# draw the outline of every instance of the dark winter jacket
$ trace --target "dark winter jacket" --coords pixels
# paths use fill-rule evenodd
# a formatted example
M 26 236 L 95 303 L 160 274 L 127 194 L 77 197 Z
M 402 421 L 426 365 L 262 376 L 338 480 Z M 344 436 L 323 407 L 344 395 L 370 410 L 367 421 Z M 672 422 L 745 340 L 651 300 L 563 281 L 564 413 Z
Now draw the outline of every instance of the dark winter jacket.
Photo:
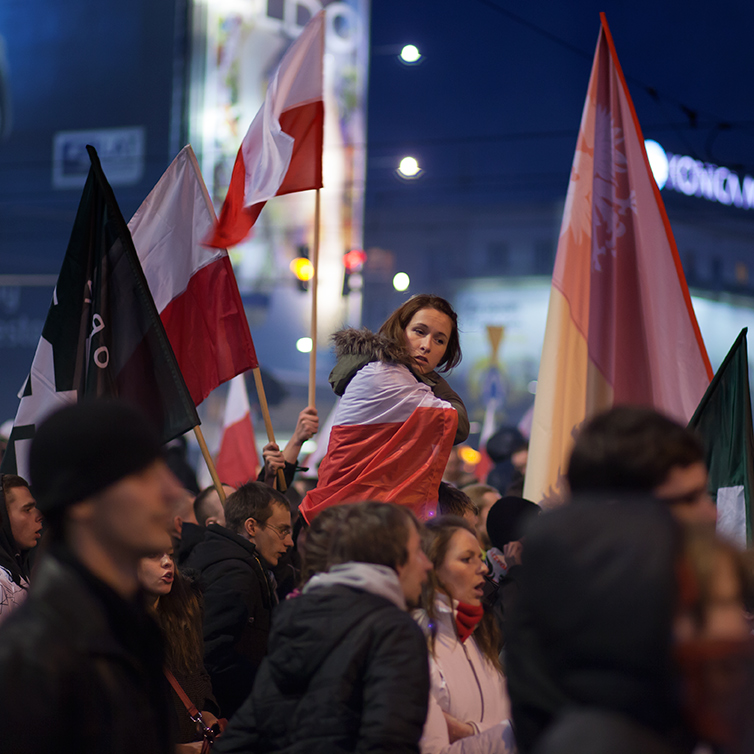
M 450 387 L 446 380 L 434 371 L 424 375 L 413 370 L 411 361 L 404 350 L 399 348 L 391 340 L 365 329 L 346 328 L 333 335 L 334 350 L 338 360 L 329 377 L 329 381 L 334 392 L 339 396 L 343 395 L 349 383 L 360 369 L 369 363 L 377 361 L 402 364 L 410 369 L 417 381 L 422 382 L 430 387 L 435 396 L 450 403 L 458 414 L 458 424 L 454 444 L 459 444 L 467 439 L 470 426 L 465 406 L 462 400 Z
M 345 752 L 368 752 L 372 754 L 399 754 L 416 753 L 427 711 L 429 684 L 427 646 L 421 630 L 406 612 L 385 596 L 341 583 L 332 583 L 311 590 L 280 605 L 276 612 L 268 656 L 261 665 L 253 691 L 216 746 L 216 753 L 277 752 L 288 754 L 341 754 Z M 366 564 L 346 564 L 342 569 Z
M 276 598 L 268 576 L 269 567 L 258 555 L 255 545 L 239 535 L 216 524 L 209 524 L 205 539 L 194 548 L 185 565 L 199 573 L 199 583 L 203 591 L 205 604 L 204 627 L 205 665 L 210 674 L 214 693 L 223 715 L 230 717 L 250 693 L 258 667 L 266 653 L 272 611 Z
M 684 754 L 684 750 L 677 748 L 662 736 L 622 715 L 593 708 L 580 709 L 575 708 L 563 714 L 556 723 L 547 730 L 535 750 L 535 754 Z
M 675 597 L 676 528 L 667 507 L 650 500 L 615 500 L 604 497 L 590 501 L 577 501 L 539 517 L 529 529 L 521 571 L 520 594 L 512 615 L 506 623 L 506 669 L 517 743 L 521 752 L 533 752 L 544 734 L 574 708 L 589 709 L 620 716 L 666 740 L 673 741 L 680 730 L 679 701 L 676 697 L 677 678 L 671 656 L 672 626 Z M 560 750 L 547 747 L 548 754 Z
M 162 642 L 158 627 L 139 604 L 126 602 L 64 551 L 57 549 L 40 563 L 28 600 L 0 627 L 0 689 L 4 722 L 0 740 L 0 752 L 32 754 L 66 751 L 82 754 L 107 752 L 111 754 L 159 754 L 171 752 L 170 707 L 167 683 L 162 672 L 163 663 Z

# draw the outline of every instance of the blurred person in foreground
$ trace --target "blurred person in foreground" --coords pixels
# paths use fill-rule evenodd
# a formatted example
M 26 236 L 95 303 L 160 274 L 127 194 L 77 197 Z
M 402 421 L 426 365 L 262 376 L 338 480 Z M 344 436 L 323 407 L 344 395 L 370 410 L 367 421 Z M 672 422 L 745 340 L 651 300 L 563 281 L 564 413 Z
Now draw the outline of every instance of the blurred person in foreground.
M 373 754 L 416 754 L 427 711 L 429 683 L 426 645 L 421 631 L 406 611 L 408 606 L 417 603 L 431 566 L 421 548 L 419 521 L 404 506 L 368 502 L 346 505 L 343 521 L 332 518 L 334 536 L 329 543 L 329 571 L 312 576 L 300 595 L 279 605 L 269 643 L 269 655 L 263 660 L 252 692 L 216 745 L 217 754 L 232 752 L 279 752 L 289 754 L 339 754 L 345 752 L 369 752 Z
M 175 568 L 171 538 L 166 534 L 162 549 L 140 560 L 138 571 L 139 582 L 143 590 L 148 609 L 162 630 L 166 648 L 165 669 L 188 697 L 201 717 L 199 723 L 193 720 L 175 688 L 172 689 L 174 742 L 180 744 L 204 740 L 204 726 L 210 728 L 218 722 L 219 708 L 212 692 L 211 681 L 203 663 L 202 617 L 203 605 L 201 593 L 195 584 Z
M 26 597 L 30 578 L 29 555 L 40 539 L 42 527 L 42 516 L 30 491 L 28 483 L 20 476 L 5 474 L 0 476 L 0 557 L 0 622 L 7 618 L 13 610 L 21 604 Z
M 57 751 L 157 754 L 172 751 L 167 684 L 163 674 L 163 646 L 159 630 L 140 599 L 137 571 L 140 559 L 164 546 L 171 502 L 182 492 L 179 484 L 165 463 L 154 427 L 132 406 L 113 400 L 91 400 L 61 409 L 38 427 L 30 449 L 30 472 L 38 506 L 49 526 L 50 546 L 38 567 L 29 597 L 0 628 L 0 696 L 8 724 L 0 737 L 0 752 L 39 754 Z
M 691 752 L 700 741 L 712 745 L 717 753 L 740 754 L 753 751 L 752 724 L 754 654 L 743 613 L 743 572 L 736 552 L 708 532 L 682 531 L 663 504 L 645 496 L 619 499 L 605 494 L 601 500 L 586 499 L 541 516 L 528 532 L 520 600 L 513 616 L 507 647 L 508 678 L 517 740 L 522 753 L 551 754 L 672 754 Z
M 205 538 L 193 550 L 185 565 L 198 571 L 205 602 L 203 629 L 206 666 L 211 676 L 214 693 L 224 714 L 229 717 L 238 709 L 251 690 L 258 667 L 266 654 L 273 610 L 278 602 L 272 570 L 280 558 L 293 543 L 288 501 L 280 492 L 260 482 L 248 482 L 228 497 L 225 504 L 226 528 L 213 523 L 207 527 Z
M 457 752 L 467 754 L 507 754 L 516 750 L 509 719 L 510 707 L 504 677 L 498 656 L 499 644 L 498 630 L 493 616 L 484 610 L 482 603 L 487 568 L 473 526 L 457 516 L 441 516 L 425 525 L 424 549 L 433 566 L 422 603 L 423 609 L 415 612 L 415 617 L 427 634 L 431 664 L 431 689 L 428 716 L 421 743 L 422 754 L 450 754 Z
M 675 517 L 683 523 L 706 525 L 714 529 L 718 513 L 708 491 L 708 472 L 705 464 L 703 447 L 693 432 L 653 409 L 636 406 L 620 405 L 598 415 L 585 424 L 578 434 L 568 465 L 567 478 L 572 496 L 604 492 L 649 493 L 666 503 Z

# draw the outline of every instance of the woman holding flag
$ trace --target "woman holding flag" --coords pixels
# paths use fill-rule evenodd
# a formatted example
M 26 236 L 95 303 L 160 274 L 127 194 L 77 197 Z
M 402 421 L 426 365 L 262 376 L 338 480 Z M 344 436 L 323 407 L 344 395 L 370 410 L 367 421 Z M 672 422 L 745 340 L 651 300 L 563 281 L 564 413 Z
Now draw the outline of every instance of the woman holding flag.
M 335 416 L 327 453 L 320 466 L 318 486 L 304 500 L 300 509 L 309 522 L 321 510 L 331 505 L 368 499 L 408 505 L 421 517 L 427 503 L 436 501 L 439 483 L 453 444 L 464 441 L 468 435 L 469 423 L 464 404 L 437 370 L 446 371 L 460 363 L 461 356 L 456 313 L 444 298 L 422 293 L 411 298 L 391 315 L 376 334 L 367 330 L 344 329 L 333 336 L 338 361 L 329 378 L 334 392 L 341 397 Z

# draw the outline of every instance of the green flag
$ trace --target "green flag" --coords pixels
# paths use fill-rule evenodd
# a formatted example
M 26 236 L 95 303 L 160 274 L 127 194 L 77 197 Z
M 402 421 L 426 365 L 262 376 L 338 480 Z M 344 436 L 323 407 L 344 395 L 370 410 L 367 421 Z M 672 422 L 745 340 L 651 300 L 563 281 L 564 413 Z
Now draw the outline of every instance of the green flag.
M 710 478 L 710 490 L 716 501 L 718 512 L 717 532 L 745 547 L 752 542 L 752 484 L 754 480 L 754 438 L 750 396 L 746 334 L 748 328 L 744 328 L 719 368 L 689 423 L 689 428 L 696 430 L 703 441 Z

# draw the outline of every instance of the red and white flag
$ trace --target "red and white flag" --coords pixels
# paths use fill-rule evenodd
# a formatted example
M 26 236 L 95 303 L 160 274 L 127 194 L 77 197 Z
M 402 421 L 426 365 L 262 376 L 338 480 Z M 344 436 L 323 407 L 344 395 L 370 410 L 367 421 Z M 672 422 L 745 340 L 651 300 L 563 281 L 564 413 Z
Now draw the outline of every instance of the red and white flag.
M 255 438 L 251 417 L 249 402 L 243 375 L 238 375 L 231 380 L 228 391 L 220 446 L 216 460 L 216 468 L 219 476 L 223 483 L 236 487 L 256 478 L 259 464 Z
M 201 403 L 214 388 L 238 374 L 259 366 L 240 295 L 227 250 L 204 247 L 203 240 L 214 224 L 215 214 L 192 147 L 186 146 L 178 155 L 130 221 L 128 226 L 158 312 L 195 405 Z
M 374 362 L 363 367 L 351 381 L 336 410 L 329 439 L 327 454 L 320 466 L 317 487 L 307 494 L 299 509 L 309 522 L 323 509 L 336 504 L 371 500 L 406 505 L 421 517 L 429 503 L 437 502 L 439 485 L 455 438 L 459 416 L 451 404 L 436 397 L 428 386 L 417 381 L 406 367 Z
M 322 187 L 322 161 L 324 114 L 323 85 L 323 62 L 325 38 L 325 10 L 313 17 L 284 56 L 269 84 L 264 104 L 253 120 L 237 154 L 227 195 L 216 226 L 206 241 L 209 246 L 225 248 L 238 244 L 247 236 L 266 202 L 274 196 Z
M 618 403 L 651 406 L 685 424 L 690 420 L 713 375 L 693 309 L 673 235 L 658 188 L 650 170 L 641 130 L 604 14 L 600 14 L 602 22 L 579 133 L 557 251 L 533 417 L 524 498 L 539 502 L 563 500 L 563 481 L 575 434 L 586 419 Z

